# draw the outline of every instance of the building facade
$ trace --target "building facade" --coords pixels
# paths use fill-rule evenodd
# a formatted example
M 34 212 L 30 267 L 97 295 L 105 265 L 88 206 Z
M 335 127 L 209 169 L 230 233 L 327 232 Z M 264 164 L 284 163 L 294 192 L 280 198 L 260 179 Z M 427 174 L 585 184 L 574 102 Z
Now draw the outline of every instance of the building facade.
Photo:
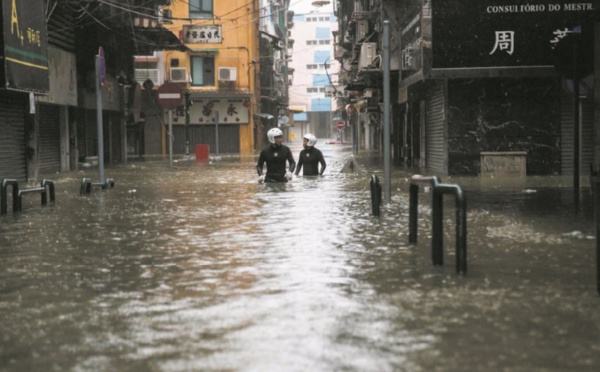
M 139 141 L 130 143 L 128 151 L 140 154 L 164 154 L 169 151 L 168 130 L 170 119 L 173 132 L 173 153 L 193 155 L 197 145 L 208 145 L 212 154 L 249 154 L 254 151 L 255 141 L 253 116 L 257 111 L 256 83 L 258 50 L 257 40 L 258 24 L 258 1 L 229 1 L 198 0 L 186 2 L 171 2 L 162 8 L 160 22 L 187 47 L 184 51 L 168 51 L 136 56 L 136 75 L 139 80 L 144 80 L 140 94 L 144 115 L 131 130 L 137 132 Z M 160 88 L 165 84 L 175 85 L 180 88 L 182 100 L 180 107 L 172 110 L 165 109 L 160 103 Z
M 348 100 L 350 117 L 357 117 L 361 110 L 380 112 L 372 98 L 381 94 L 379 73 L 365 54 L 374 49 L 376 56 L 380 54 L 382 43 L 382 22 L 388 19 L 391 28 L 392 104 L 391 110 L 393 159 L 395 163 L 426 170 L 431 173 L 476 175 L 482 172 L 482 153 L 508 154 L 517 152 L 525 154 L 527 174 L 570 174 L 589 171 L 591 164 L 598 164 L 598 93 L 598 25 L 600 6 L 594 3 L 583 4 L 573 1 L 534 2 L 522 5 L 506 6 L 489 1 L 447 1 L 421 0 L 400 2 L 380 0 L 341 1 L 338 9 L 340 27 L 338 56 L 346 72 L 343 78 L 350 95 Z M 356 119 L 360 131 L 365 132 L 364 123 Z M 575 55 L 579 63 L 571 63 Z M 381 120 L 374 126 L 381 127 Z
M 289 133 L 289 84 L 294 71 L 290 67 L 289 63 L 292 57 L 292 49 L 295 41 L 290 37 L 290 31 L 293 26 L 292 17 L 293 13 L 289 9 L 291 0 L 260 0 L 259 23 L 259 58 L 257 62 L 257 68 L 260 72 L 260 113 L 255 116 L 256 122 L 256 130 L 257 148 L 261 148 L 269 144 L 266 134 L 270 128 L 278 127 L 283 130 L 287 137 Z
M 293 114 L 293 126 L 292 131 L 295 138 L 301 138 L 306 133 L 313 133 L 319 138 L 336 138 L 338 130 L 334 122 L 337 106 L 334 92 L 338 85 L 339 63 L 333 56 L 334 36 L 338 29 L 337 19 L 333 11 L 334 3 L 330 3 L 321 7 L 315 7 L 309 11 L 303 10 L 295 11 L 293 17 L 294 27 L 291 32 L 294 40 L 294 49 L 293 60 L 289 63 L 294 72 L 293 81 L 290 87 L 290 104 Z
M 132 102 L 129 98 L 135 84 L 133 73 L 133 55 L 164 49 L 177 49 L 183 47 L 178 39 L 160 25 L 150 28 L 144 26 L 142 20 L 156 19 L 159 6 L 164 5 L 167 0 L 145 1 L 131 1 L 126 4 L 79 1 L 64 2 L 40 0 L 2 2 L 3 31 L 0 48 L 1 55 L 0 78 L 3 84 L 0 93 L 0 129 L 3 133 L 0 140 L 0 177 L 21 180 L 36 180 L 40 174 L 48 174 L 77 168 L 79 163 L 98 156 L 98 116 L 102 117 L 104 160 L 108 163 L 127 161 L 125 128 L 133 109 Z M 99 74 L 103 80 L 100 89 L 103 105 L 98 107 L 96 83 Z M 96 67 L 98 57 L 103 55 L 101 75 Z

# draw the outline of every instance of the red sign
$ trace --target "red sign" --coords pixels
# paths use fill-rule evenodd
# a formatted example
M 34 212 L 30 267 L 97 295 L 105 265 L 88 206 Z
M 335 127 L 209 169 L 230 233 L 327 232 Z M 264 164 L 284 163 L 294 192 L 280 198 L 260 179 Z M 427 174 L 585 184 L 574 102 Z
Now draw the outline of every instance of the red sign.
M 338 129 L 343 129 L 345 126 L 345 122 L 343 121 L 338 121 L 337 120 L 336 125 Z
M 175 109 L 182 105 L 182 90 L 180 86 L 174 83 L 167 82 L 162 85 L 158 88 L 158 92 L 157 96 L 159 105 L 164 109 Z

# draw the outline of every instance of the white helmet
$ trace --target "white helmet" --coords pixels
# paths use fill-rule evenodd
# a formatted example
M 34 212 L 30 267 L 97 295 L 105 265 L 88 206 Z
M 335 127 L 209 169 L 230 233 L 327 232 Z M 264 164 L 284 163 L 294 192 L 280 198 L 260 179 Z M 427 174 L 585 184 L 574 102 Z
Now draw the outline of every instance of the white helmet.
M 302 137 L 308 141 L 307 146 L 309 146 L 311 147 L 315 145 L 317 141 L 317 137 L 312 134 L 308 133 Z
M 283 136 L 283 132 L 278 128 L 271 128 L 267 133 L 268 139 L 270 143 L 275 144 L 275 137 L 282 136 Z

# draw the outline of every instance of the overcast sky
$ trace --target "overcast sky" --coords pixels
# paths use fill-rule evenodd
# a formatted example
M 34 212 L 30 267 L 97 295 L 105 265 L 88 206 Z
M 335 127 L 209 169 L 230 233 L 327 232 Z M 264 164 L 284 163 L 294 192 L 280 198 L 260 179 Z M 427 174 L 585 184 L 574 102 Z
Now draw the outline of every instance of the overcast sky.
M 315 0 L 290 0 L 290 9 L 294 11 L 296 15 L 297 14 L 306 14 L 317 9 L 318 8 L 312 5 Z M 332 6 L 333 1 L 331 1 L 330 4 L 324 6 L 319 9 L 320 12 L 333 12 L 333 4 Z

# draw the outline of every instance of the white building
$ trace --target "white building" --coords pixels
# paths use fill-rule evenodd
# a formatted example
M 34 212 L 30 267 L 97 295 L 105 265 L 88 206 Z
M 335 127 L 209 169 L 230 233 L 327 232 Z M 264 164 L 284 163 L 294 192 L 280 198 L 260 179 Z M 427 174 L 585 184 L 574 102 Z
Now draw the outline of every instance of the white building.
M 334 59 L 334 42 L 332 32 L 337 31 L 338 24 L 333 9 L 332 3 L 324 6 L 309 8 L 305 5 L 291 5 L 291 9 L 294 13 L 293 26 L 290 37 L 293 41 L 293 57 L 288 66 L 293 69 L 293 79 L 289 88 L 289 107 L 293 113 L 293 126 L 290 133 L 290 140 L 300 140 L 305 133 L 312 133 L 321 139 L 336 138 L 337 132 L 332 112 L 336 107 L 331 93 L 333 86 L 337 85 L 339 69 L 339 62 Z

